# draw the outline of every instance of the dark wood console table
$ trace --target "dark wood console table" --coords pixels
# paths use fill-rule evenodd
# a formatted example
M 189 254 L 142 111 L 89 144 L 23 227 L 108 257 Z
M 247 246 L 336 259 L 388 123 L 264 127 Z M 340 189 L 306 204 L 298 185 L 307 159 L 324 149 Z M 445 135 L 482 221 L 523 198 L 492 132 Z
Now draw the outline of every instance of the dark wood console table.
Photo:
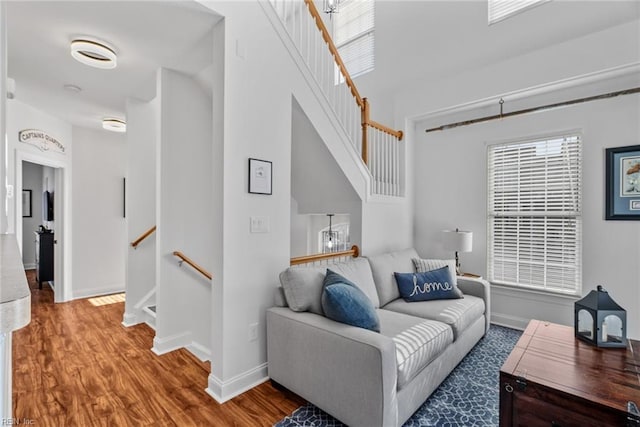
M 36 278 L 39 285 L 39 289 L 42 289 L 42 282 L 49 282 L 54 280 L 54 245 L 55 241 L 53 232 L 35 232 L 36 238 L 35 242 L 36 252 L 35 256 L 36 266 Z
M 627 411 L 631 401 L 640 407 L 640 341 L 629 340 L 627 349 L 606 349 L 594 347 L 574 338 L 574 328 L 541 321 L 532 320 L 500 370 L 500 426 L 563 426 L 597 427 L 606 426 L 640 426 L 640 416 Z

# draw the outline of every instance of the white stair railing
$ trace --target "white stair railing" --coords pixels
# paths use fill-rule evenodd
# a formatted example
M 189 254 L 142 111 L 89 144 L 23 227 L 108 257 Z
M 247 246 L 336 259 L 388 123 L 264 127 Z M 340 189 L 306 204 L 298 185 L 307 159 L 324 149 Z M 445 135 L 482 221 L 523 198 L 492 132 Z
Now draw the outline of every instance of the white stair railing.
M 396 137 L 387 133 L 368 126 L 370 150 L 368 164 L 373 178 L 372 185 L 372 193 L 382 195 L 397 196 L 401 195 L 400 177 L 400 145 Z
M 401 168 L 405 163 L 401 161 L 400 150 L 402 132 L 388 128 L 369 119 L 369 107 L 366 98 L 361 97 L 346 69 L 334 44 L 312 0 L 269 0 L 290 38 L 331 108 L 348 138 L 350 145 L 368 167 L 372 178 L 372 194 L 402 196 L 403 190 L 401 183 Z

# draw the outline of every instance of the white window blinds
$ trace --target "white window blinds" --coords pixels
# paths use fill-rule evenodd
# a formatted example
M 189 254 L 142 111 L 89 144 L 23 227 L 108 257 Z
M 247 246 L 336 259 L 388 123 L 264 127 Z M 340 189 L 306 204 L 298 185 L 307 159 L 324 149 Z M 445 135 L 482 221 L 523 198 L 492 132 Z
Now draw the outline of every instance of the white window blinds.
M 356 77 L 374 69 L 374 0 L 344 0 L 340 5 L 339 13 L 333 14 L 334 24 L 334 41 L 351 77 Z
M 494 145 L 488 147 L 488 272 L 489 280 L 496 283 L 577 295 L 581 289 L 581 205 L 582 183 L 581 139 L 577 134 L 540 140 Z
M 508 17 L 525 10 L 543 3 L 550 0 L 488 0 L 488 20 L 489 24 L 496 23 Z

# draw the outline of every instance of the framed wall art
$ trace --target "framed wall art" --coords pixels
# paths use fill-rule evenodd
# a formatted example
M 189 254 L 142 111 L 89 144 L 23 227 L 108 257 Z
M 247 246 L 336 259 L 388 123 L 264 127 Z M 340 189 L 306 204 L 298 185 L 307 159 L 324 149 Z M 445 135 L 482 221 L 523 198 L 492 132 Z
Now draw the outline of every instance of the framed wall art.
M 270 161 L 249 158 L 249 167 L 248 192 L 254 194 L 272 195 L 272 162 Z
M 631 146 L 619 147 L 606 149 L 606 165 L 605 169 L 606 177 L 606 205 L 605 220 L 640 220 L 640 145 Z

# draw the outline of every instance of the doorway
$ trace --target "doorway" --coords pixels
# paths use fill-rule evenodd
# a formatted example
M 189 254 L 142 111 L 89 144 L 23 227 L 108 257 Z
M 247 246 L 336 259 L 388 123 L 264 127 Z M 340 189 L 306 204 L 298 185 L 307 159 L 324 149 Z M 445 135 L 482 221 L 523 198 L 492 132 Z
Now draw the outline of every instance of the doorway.
M 23 258 L 25 269 L 36 269 L 38 265 L 42 267 L 41 274 L 43 290 L 52 288 L 55 302 L 67 301 L 66 292 L 69 288 L 68 271 L 64 261 L 69 259 L 68 253 L 69 249 L 67 234 L 68 210 L 64 208 L 68 202 L 65 192 L 66 184 L 65 164 L 41 156 L 17 151 L 16 156 L 16 236 Z M 41 247 L 37 250 L 37 240 Z

